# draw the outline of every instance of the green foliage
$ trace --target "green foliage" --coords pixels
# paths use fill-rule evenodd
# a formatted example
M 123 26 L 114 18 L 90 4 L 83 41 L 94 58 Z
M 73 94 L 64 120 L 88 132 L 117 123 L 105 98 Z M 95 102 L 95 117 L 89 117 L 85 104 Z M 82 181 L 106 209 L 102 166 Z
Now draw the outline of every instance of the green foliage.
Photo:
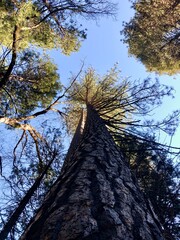
M 15 4 L 13 8 L 8 8 L 2 5 L 1 10 L 2 13 L 0 19 L 0 40 L 1 44 L 11 49 L 13 39 L 13 35 L 15 27 L 17 25 L 18 33 L 16 37 L 17 45 L 18 46 L 16 50 L 19 51 L 24 49 L 28 47 L 32 44 L 46 49 L 61 48 L 63 53 L 69 55 L 72 51 L 77 51 L 80 45 L 79 43 L 78 36 L 75 31 L 69 31 L 69 29 L 64 29 L 62 34 L 59 33 L 57 28 L 54 28 L 51 24 L 50 20 L 48 21 L 42 21 L 42 13 L 38 10 L 33 1 L 21 1 L 17 4 Z
M 144 81 L 132 81 L 120 78 L 117 66 L 114 66 L 106 75 L 102 77 L 96 74 L 94 70 L 90 69 L 85 72 L 84 77 L 79 81 L 74 82 L 69 92 L 68 101 L 68 106 L 66 110 L 69 113 L 67 121 L 71 130 L 72 126 L 74 130 L 77 125 L 82 107 L 85 108 L 87 104 L 92 105 L 95 110 L 99 113 L 100 117 L 104 119 L 105 123 L 111 131 L 112 134 L 123 133 L 128 126 L 137 126 L 140 128 L 150 128 L 152 125 L 154 129 L 158 130 L 160 129 L 169 134 L 173 134 L 174 129 L 177 125 L 177 121 L 172 121 L 172 118 L 177 119 L 179 112 L 175 112 L 170 116 L 168 118 L 158 122 L 147 119 L 147 114 L 151 112 L 156 107 L 160 105 L 164 96 L 171 96 L 173 88 L 162 85 L 161 86 L 157 78 L 155 81 L 149 78 L 144 79 Z M 143 115 L 145 118 L 144 122 L 141 120 Z
M 31 112 L 37 107 L 46 107 L 50 104 L 57 94 L 61 89 L 61 84 L 58 82 L 59 76 L 57 72 L 57 67 L 50 61 L 49 57 L 45 55 L 41 56 L 37 53 L 30 51 L 23 51 L 19 56 L 16 66 L 13 71 L 8 82 L 5 87 L 1 90 L 0 100 L 2 108 L 1 109 L 1 115 L 12 116 L 13 113 L 16 116 L 22 116 Z
M 148 71 L 154 71 L 160 74 L 167 74 L 172 75 L 180 72 L 180 60 L 179 56 L 180 52 L 179 37 L 180 37 L 179 26 L 180 6 L 177 0 L 156 0 L 152 1 L 146 0 L 139 0 L 134 2 L 133 7 L 135 11 L 135 16 L 131 19 L 129 23 L 125 23 L 124 28 L 122 32 L 124 35 L 124 42 L 128 44 L 129 49 L 129 53 L 134 56 L 143 63 L 146 67 Z
M 123 118 L 127 117 L 127 112 L 125 113 L 124 109 L 120 107 L 121 99 L 125 98 L 128 85 L 123 79 L 121 84 L 118 83 L 119 77 L 119 72 L 116 66 L 110 70 L 106 75 L 102 77 L 95 73 L 95 70 L 91 68 L 86 71 L 83 78 L 79 82 L 75 82 L 69 92 L 68 101 L 68 106 L 65 111 L 68 113 L 67 122 L 68 127 L 70 131 L 74 132 L 75 129 L 79 120 L 80 113 L 82 108 L 86 108 L 86 105 L 89 104 L 93 106 L 98 112 L 102 118 L 106 121 L 114 119 L 114 121 L 120 122 Z
M 11 49 L 13 40 L 14 42 L 13 35 L 16 27 L 19 30 L 16 34 L 16 45 L 17 43 L 16 51 L 22 50 L 28 47 L 32 44 L 45 49 L 60 48 L 64 54 L 68 55 L 73 52 L 78 50 L 80 46 L 80 42 L 86 37 L 86 30 L 82 29 L 82 25 L 77 24 L 77 16 L 79 15 L 88 18 L 96 18 L 101 15 L 113 15 L 115 11 L 115 4 L 105 1 L 97 1 L 95 4 L 94 1 L 48 1 L 38 1 L 28 0 L 26 1 L 1 1 L 0 6 L 1 13 L 0 20 L 0 41 L 2 45 Z
M 42 59 L 37 60 L 34 52 L 30 53 L 33 46 L 40 48 L 44 50 L 56 48 L 60 49 L 63 54 L 69 55 L 73 52 L 79 49 L 81 41 L 86 38 L 86 32 L 78 22 L 77 16 L 81 16 L 90 19 L 95 19 L 99 16 L 104 15 L 113 15 L 115 5 L 106 1 L 97 1 L 95 4 L 94 1 L 35 1 L 31 0 L 23 1 L 6 1 L 2 0 L 0 3 L 1 16 L 0 14 L 0 41 L 1 45 L 0 74 L 0 89 L 1 87 L 0 99 L 2 106 L 1 114 L 6 114 L 8 117 L 14 108 L 16 115 L 20 116 L 33 110 L 37 107 L 43 107 L 48 105 L 56 95 L 57 91 L 60 90 L 60 84 L 57 82 L 58 78 L 56 67 L 51 63 L 49 57 L 46 61 Z M 24 59 L 21 58 L 25 53 Z
M 155 142 L 155 138 L 144 136 L 145 138 L 140 139 L 132 135 L 128 136 L 124 137 L 118 136 L 117 140 L 121 150 L 128 161 L 131 169 L 135 175 L 143 192 L 145 193 L 146 197 L 150 200 L 157 215 L 163 227 L 164 235 L 165 239 L 170 239 L 174 240 L 178 238 L 179 230 L 179 225 L 177 220 L 180 216 L 179 207 L 180 202 L 179 197 L 179 188 L 178 184 L 179 174 L 179 166 L 174 164 L 173 165 L 173 161 L 174 155 L 169 153 L 169 149 Z

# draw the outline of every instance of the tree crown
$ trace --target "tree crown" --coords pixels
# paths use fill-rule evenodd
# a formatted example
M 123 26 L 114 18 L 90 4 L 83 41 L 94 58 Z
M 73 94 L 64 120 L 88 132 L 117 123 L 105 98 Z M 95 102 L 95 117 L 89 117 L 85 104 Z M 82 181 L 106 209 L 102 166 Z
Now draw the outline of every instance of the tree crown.
M 168 1 L 160 0 L 151 1 L 147 0 L 139 0 L 137 1 L 133 1 L 133 7 L 135 11 L 135 16 L 131 19 L 129 23 L 124 23 L 124 28 L 122 32 L 124 35 L 124 43 L 128 43 L 129 53 L 134 56 L 143 63 L 146 67 L 148 71 L 154 71 L 160 74 L 167 74 L 172 75 L 180 72 L 180 64 L 179 39 L 180 35 L 179 28 L 179 23 L 180 6 L 177 0 L 166 0 Z

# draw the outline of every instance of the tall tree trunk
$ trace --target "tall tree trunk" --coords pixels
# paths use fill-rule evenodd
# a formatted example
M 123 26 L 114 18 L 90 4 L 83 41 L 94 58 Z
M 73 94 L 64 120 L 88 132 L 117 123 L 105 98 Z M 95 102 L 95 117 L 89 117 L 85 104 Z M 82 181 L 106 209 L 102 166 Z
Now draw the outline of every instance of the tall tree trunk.
M 90 105 L 87 108 L 87 117 L 84 131 L 82 137 L 78 146 L 71 157 L 66 159 L 66 167 L 56 183 L 48 194 L 42 206 L 39 210 L 20 240 L 83 240 L 159 240 L 164 239 L 161 232 L 159 223 L 148 204 L 144 199 L 121 153 L 119 152 L 113 139 L 106 128 L 103 121 L 93 109 Z

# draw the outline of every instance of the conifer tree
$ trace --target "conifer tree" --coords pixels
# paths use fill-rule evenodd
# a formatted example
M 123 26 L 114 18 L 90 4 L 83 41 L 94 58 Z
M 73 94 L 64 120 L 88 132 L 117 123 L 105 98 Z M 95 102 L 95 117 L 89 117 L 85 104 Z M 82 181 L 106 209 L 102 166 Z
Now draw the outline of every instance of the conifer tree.
M 122 32 L 124 35 L 124 43 L 128 43 L 129 54 L 134 56 L 143 63 L 148 71 L 156 72 L 159 74 L 167 74 L 171 75 L 176 74 L 180 72 L 180 43 L 179 45 L 180 35 L 179 25 L 180 23 L 180 5 L 178 0 L 151 0 L 153 1 L 145 0 L 138 0 L 136 1 L 132 0 L 132 6 L 135 11 L 135 15 L 130 21 L 124 24 L 124 28 Z
M 147 79 L 141 86 L 137 85 L 131 88 L 127 81 L 118 85 L 116 82 L 117 76 L 117 72 L 113 69 L 105 76 L 101 79 L 91 68 L 85 76 L 80 84 L 75 82 L 72 89 L 69 92 L 69 100 L 68 113 L 78 117 L 78 113 L 82 113 L 80 109 L 84 108 L 80 122 L 73 139 L 59 177 L 46 196 L 45 200 L 35 216 L 30 223 L 21 239 L 100 239 L 164 239 L 160 224 L 153 210 L 151 205 L 143 196 L 137 184 L 136 180 L 128 167 L 127 161 L 112 137 L 113 133 L 122 134 L 124 128 L 126 118 L 129 114 L 134 112 L 145 113 L 151 109 L 148 109 L 152 103 L 159 104 L 161 97 L 169 93 L 169 89 L 158 89 L 158 84 L 152 85 Z M 137 122 L 133 119 L 126 121 L 126 125 Z M 131 90 L 131 96 L 127 93 Z M 75 117 L 71 118 L 75 121 Z

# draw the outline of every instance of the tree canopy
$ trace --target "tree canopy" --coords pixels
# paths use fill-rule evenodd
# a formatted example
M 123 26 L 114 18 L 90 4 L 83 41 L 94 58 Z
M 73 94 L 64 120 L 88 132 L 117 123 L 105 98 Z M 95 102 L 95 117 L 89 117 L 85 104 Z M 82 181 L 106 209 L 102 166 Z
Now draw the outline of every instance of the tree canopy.
M 56 65 L 52 63 L 51 59 L 46 55 L 42 56 L 33 51 L 25 50 L 21 52 L 16 60 L 16 64 L 13 69 L 9 77 L 9 80 L 6 85 L 1 91 L 0 101 L 1 105 L 0 115 L 8 117 L 19 117 L 27 114 L 31 112 L 38 107 L 46 107 L 50 104 L 62 87 L 59 81 L 59 76 Z
M 128 43 L 129 54 L 134 56 L 144 64 L 148 71 L 156 72 L 160 74 L 167 74 L 172 75 L 180 72 L 180 17 L 180 5 L 178 0 L 151 0 L 153 1 L 145 0 L 138 0 L 133 2 L 133 9 L 135 10 L 135 14 L 133 18 L 128 22 L 124 24 L 124 28 L 122 32 L 124 35 L 124 43 Z
M 86 38 L 86 31 L 79 22 L 80 17 L 93 20 L 104 15 L 111 16 L 115 15 L 115 4 L 105 0 L 94 3 L 94 1 L 50 1 L 46 0 L 38 1 L 29 1 L 1 1 L 0 6 L 1 13 L 0 20 L 0 44 L 1 49 L 0 68 L 0 88 L 2 92 L 2 98 L 12 96 L 11 101 L 15 96 L 19 96 L 18 105 L 22 108 L 22 101 L 27 101 L 21 98 L 21 94 L 24 90 L 26 96 L 29 95 L 29 109 L 33 110 L 34 106 L 41 102 L 46 103 L 51 101 L 61 87 L 61 86 L 58 82 L 59 78 L 57 72 L 57 67 L 45 56 L 39 56 L 40 52 L 50 49 L 56 48 L 61 50 L 63 54 L 70 55 L 73 51 L 78 51 L 81 41 Z M 37 100 L 39 95 L 42 101 Z M 42 51 L 37 52 L 38 48 Z M 11 109 L 13 104 L 11 103 Z
M 80 45 L 80 41 L 86 37 L 86 32 L 78 22 L 77 15 L 81 16 L 88 19 L 95 19 L 103 15 L 115 15 L 115 4 L 109 2 L 104 0 L 95 2 L 93 1 L 47 1 L 49 0 L 35 1 L 30 0 L 28 1 L 2 1 L 0 6 L 1 12 L 0 25 L 1 29 L 0 36 L 0 41 L 2 45 L 11 48 L 13 41 L 16 45 L 16 51 L 26 48 L 32 44 L 44 48 L 60 48 L 64 54 L 68 55 L 72 52 L 78 50 Z
M 68 100 L 66 111 L 69 115 L 68 119 L 70 123 L 73 118 L 73 123 L 77 124 L 76 118 L 78 118 L 82 108 L 85 108 L 87 104 L 92 105 L 99 114 L 105 121 L 107 126 L 111 129 L 112 133 L 116 134 L 117 131 L 118 135 L 122 130 L 125 131 L 126 126 L 131 126 L 143 127 L 147 129 L 152 126 L 158 129 L 158 128 L 172 135 L 178 123 L 175 120 L 179 112 L 175 112 L 170 116 L 163 120 L 156 123 L 152 120 L 147 118 L 146 120 L 142 121 L 142 116 L 147 116 L 153 109 L 161 104 L 163 96 L 173 96 L 173 88 L 160 84 L 157 78 L 153 82 L 151 78 L 144 79 L 144 81 L 132 80 L 120 77 L 120 72 L 116 65 L 108 71 L 106 75 L 102 76 L 99 75 L 91 68 L 86 71 L 84 76 L 81 77 L 79 81 L 75 81 L 69 91 Z

